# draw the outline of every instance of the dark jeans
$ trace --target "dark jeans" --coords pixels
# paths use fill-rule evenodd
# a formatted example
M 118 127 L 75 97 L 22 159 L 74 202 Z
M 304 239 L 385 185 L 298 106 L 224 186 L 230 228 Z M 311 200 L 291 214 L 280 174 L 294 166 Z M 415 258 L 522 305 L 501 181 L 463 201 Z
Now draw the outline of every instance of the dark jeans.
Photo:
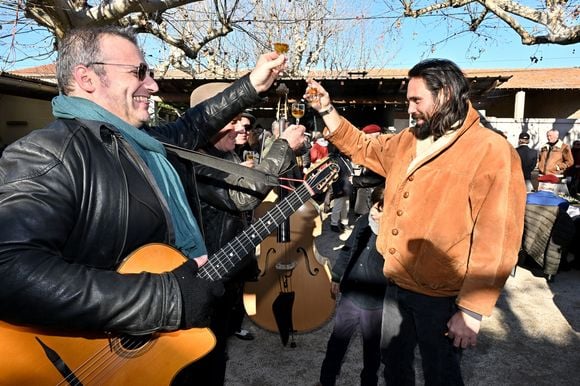
M 366 386 L 376 386 L 378 381 L 377 372 L 380 366 L 380 347 L 381 325 L 382 310 L 378 309 L 368 310 L 360 308 L 346 297 L 342 297 L 339 302 L 336 311 L 334 328 L 329 339 L 325 357 L 322 364 L 320 378 L 320 383 L 324 386 L 333 386 L 340 371 L 343 359 L 347 351 L 350 340 L 358 325 L 360 325 L 363 342 L 363 369 L 361 373 L 361 385 Z
M 463 385 L 460 367 L 461 350 L 454 347 L 451 340 L 445 335 L 447 328 L 447 323 L 457 310 L 454 297 L 435 297 L 424 295 L 403 289 L 392 283 L 388 284 L 384 299 L 381 347 L 382 359 L 385 364 L 385 369 L 387 385 L 415 385 L 415 373 L 414 368 L 415 346 L 419 346 L 425 380 L 425 385 Z
M 226 366 L 228 360 L 227 349 L 228 339 L 239 326 L 239 321 L 235 320 L 234 309 L 238 302 L 243 286 L 243 282 L 238 280 L 232 280 L 225 283 L 225 293 L 215 305 L 209 328 L 210 327 L 216 338 L 216 344 L 212 351 L 206 355 L 179 372 L 172 383 L 172 386 L 188 386 L 192 385 L 209 386 L 223 386 L 225 381 Z

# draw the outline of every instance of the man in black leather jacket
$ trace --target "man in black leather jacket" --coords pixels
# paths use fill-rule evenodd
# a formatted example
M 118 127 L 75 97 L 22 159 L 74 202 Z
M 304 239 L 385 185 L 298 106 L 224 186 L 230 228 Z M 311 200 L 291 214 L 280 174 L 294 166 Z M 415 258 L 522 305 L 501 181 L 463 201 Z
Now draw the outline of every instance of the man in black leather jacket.
M 208 253 L 212 255 L 250 225 L 248 216 L 263 200 L 272 187 L 257 179 L 241 178 L 235 174 L 196 164 L 196 171 L 203 226 Z M 250 252 L 243 260 L 245 264 L 239 269 L 232 272 L 224 279 L 225 294 L 215 309 L 210 326 L 217 339 L 217 344 L 213 351 L 193 365 L 195 372 L 192 378 L 192 383 L 208 386 L 223 385 L 225 376 L 226 364 L 226 348 L 228 338 L 240 328 L 245 311 L 242 300 L 244 283 L 248 277 L 258 273 L 254 255 Z M 225 126 L 204 146 L 200 150 L 212 156 L 259 170 L 271 175 L 279 175 L 297 165 L 294 150 L 301 148 L 304 142 L 304 126 L 291 125 L 272 144 L 269 150 L 257 165 L 257 159 L 242 162 L 235 151 L 236 138 L 244 128 L 237 124 L 241 114 Z M 190 106 L 196 106 L 227 87 L 227 83 L 209 83 L 194 89 L 190 99 Z
M 158 89 L 133 35 L 114 27 L 74 30 L 59 44 L 58 80 L 61 91 L 55 106 L 63 98 L 84 108 L 59 110 L 59 114 L 74 116 L 69 119 L 60 118 L 6 148 L 0 163 L 0 305 L 0 319 L 13 324 L 82 332 L 117 332 L 141 334 L 207 325 L 211 302 L 220 291 L 213 283 L 196 277 L 197 266 L 208 259 L 203 253 L 167 273 L 120 274 L 115 271 L 131 252 L 148 243 L 175 244 L 175 214 L 160 188 L 159 181 L 139 149 L 121 128 L 148 133 L 160 140 L 188 148 L 202 146 L 228 122 L 246 108 L 260 101 L 260 94 L 270 87 L 286 60 L 284 56 L 271 53 L 262 55 L 253 71 L 213 98 L 187 111 L 175 122 L 159 127 L 142 127 L 148 119 L 149 99 Z M 87 105 L 107 116 L 107 121 L 81 118 Z M 169 190 L 170 198 L 182 185 L 177 179 L 175 191 Z M 146 135 L 145 141 L 155 142 Z

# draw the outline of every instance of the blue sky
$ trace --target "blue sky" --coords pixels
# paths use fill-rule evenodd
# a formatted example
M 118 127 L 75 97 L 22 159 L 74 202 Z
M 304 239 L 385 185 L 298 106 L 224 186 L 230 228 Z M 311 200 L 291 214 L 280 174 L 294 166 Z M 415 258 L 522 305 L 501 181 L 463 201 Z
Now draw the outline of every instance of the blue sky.
M 422 59 L 429 57 L 448 58 L 463 68 L 547 68 L 580 66 L 580 44 L 568 45 L 547 44 L 528 46 L 522 44 L 520 36 L 510 27 L 497 17 L 488 15 L 477 31 L 479 39 L 475 33 L 462 31 L 460 20 L 466 17 L 466 8 L 451 9 L 444 10 L 449 17 L 444 18 L 434 15 L 425 15 L 416 19 L 410 18 L 403 18 L 399 36 L 384 45 L 388 48 L 394 45 L 392 57 L 384 67 L 397 68 L 409 68 Z M 399 2 L 385 0 L 371 0 L 368 14 L 374 31 L 385 31 L 385 26 L 394 23 L 393 14 L 385 10 L 385 2 L 402 13 Z M 522 6 L 541 7 L 543 2 L 536 0 L 517 0 Z M 525 19 L 515 19 L 530 32 L 538 26 Z M 567 5 L 571 9 L 580 6 L 580 0 L 570 0 Z M 415 8 L 435 1 L 415 0 Z M 376 38 L 389 39 L 376 33 Z M 436 43 L 434 51 L 432 51 L 432 43 Z M 479 5 L 470 8 L 480 9 Z M 578 25 L 577 17 L 574 25 Z
M 430 53 L 430 43 L 442 41 L 445 37 L 446 30 L 442 28 L 434 30 L 418 22 L 413 24 L 409 23 L 405 26 L 405 42 L 394 58 L 389 64 L 389 67 L 399 68 L 408 68 L 424 57 L 440 57 L 452 60 L 463 68 L 547 68 L 580 66 L 580 44 L 564 45 L 549 44 L 529 46 L 522 45 L 519 35 L 507 27 L 500 28 L 495 40 L 489 40 L 478 43 L 473 43 L 474 35 L 469 33 L 457 37 L 437 46 L 435 52 Z M 532 57 L 538 60 L 532 62 Z M 474 56 L 479 56 L 475 60 Z

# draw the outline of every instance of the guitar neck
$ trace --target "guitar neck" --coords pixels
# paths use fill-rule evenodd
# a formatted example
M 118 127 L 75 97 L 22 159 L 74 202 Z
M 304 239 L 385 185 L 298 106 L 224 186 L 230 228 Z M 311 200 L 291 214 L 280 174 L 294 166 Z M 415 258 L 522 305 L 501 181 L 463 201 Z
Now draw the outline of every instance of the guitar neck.
M 303 205 L 311 196 L 311 192 L 308 188 L 306 183 L 303 183 L 275 206 L 271 209 L 261 218 L 229 242 L 223 247 L 209 258 L 207 263 L 202 266 L 198 272 L 198 276 L 212 281 L 219 280 L 232 270 L 251 252 L 286 219 Z

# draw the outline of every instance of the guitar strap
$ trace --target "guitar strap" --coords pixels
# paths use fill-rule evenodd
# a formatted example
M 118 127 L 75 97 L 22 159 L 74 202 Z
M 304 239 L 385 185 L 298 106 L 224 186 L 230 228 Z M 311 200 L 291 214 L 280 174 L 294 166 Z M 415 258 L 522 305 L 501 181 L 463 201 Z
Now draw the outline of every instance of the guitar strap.
M 263 181 L 264 184 L 270 186 L 279 186 L 278 177 L 268 173 L 241 165 L 216 157 L 203 153 L 180 147 L 170 144 L 162 142 L 167 151 L 176 155 L 181 158 L 216 169 L 253 180 Z

